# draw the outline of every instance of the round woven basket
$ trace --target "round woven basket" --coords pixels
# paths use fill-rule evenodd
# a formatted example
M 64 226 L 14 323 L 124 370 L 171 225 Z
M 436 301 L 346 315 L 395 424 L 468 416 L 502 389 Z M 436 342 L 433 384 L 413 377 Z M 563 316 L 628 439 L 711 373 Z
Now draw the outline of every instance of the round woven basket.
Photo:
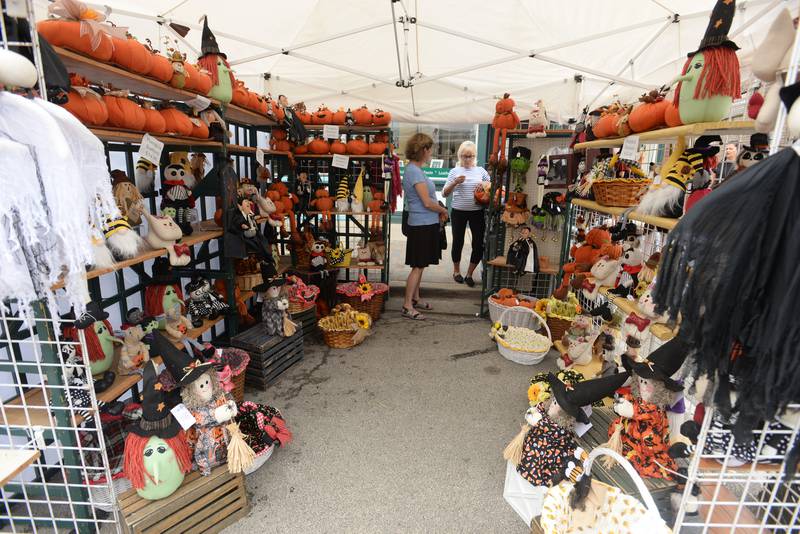
M 254 287 L 263 282 L 262 277 L 260 273 L 254 273 L 256 274 L 238 275 L 236 277 L 236 282 L 242 291 L 246 291 L 250 290 Z
M 304 312 L 313 307 L 316 306 L 316 302 L 305 302 L 301 303 L 290 301 L 289 304 L 288 312 L 292 315 Z
M 502 313 L 510 307 L 501 305 L 494 301 L 493 297 L 497 295 L 492 295 L 488 300 L 489 305 L 489 309 L 490 319 L 493 324 L 498 321 Z M 518 295 L 517 298 L 523 300 L 530 301 L 534 303 L 538 300 L 534 297 L 529 296 L 525 295 Z
M 529 308 L 521 307 L 507 307 L 498 320 L 504 326 L 509 326 L 519 328 L 527 328 L 534 331 L 538 329 L 537 324 L 544 328 L 549 342 L 550 342 L 545 350 L 537 351 L 515 347 L 511 345 L 505 340 L 498 338 L 496 339 L 498 350 L 502 356 L 511 361 L 525 365 L 532 365 L 540 363 L 545 357 L 549 351 L 553 338 L 545 320 L 538 314 Z
M 343 348 L 341 349 L 351 348 L 357 344 L 354 339 L 357 330 L 327 330 L 321 327 L 320 328 L 323 334 L 324 343 L 332 348 Z
M 362 301 L 359 296 L 347 296 L 339 294 L 341 302 L 346 303 L 358 311 L 369 314 L 373 321 L 377 320 L 380 318 L 382 311 L 385 297 L 385 293 L 381 293 L 373 296 L 372 300 Z
M 636 206 L 639 202 L 640 198 L 644 193 L 651 182 L 650 180 L 640 180 L 619 179 L 615 180 L 600 180 L 593 182 L 592 189 L 596 200 L 600 205 L 612 207 L 629 207 Z
M 552 316 L 547 316 L 547 324 L 552 336 L 552 340 L 560 340 L 571 324 L 571 320 Z
M 236 402 L 240 403 L 244 401 L 245 374 L 243 369 L 243 371 L 237 375 L 233 376 L 231 380 L 234 386 L 231 392 Z

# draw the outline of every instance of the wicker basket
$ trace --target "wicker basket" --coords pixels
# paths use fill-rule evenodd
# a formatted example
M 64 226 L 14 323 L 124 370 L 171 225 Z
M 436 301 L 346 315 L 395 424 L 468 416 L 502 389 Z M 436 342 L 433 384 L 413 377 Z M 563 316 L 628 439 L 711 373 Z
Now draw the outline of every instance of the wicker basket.
M 240 403 L 244 401 L 245 375 L 246 374 L 243 369 L 242 372 L 237 375 L 234 375 L 231 380 L 234 386 L 231 392 L 236 402 Z
M 257 285 L 262 283 L 262 276 L 259 272 L 254 274 L 238 275 L 236 277 L 236 282 L 242 291 L 248 291 Z
M 651 182 L 650 180 L 632 179 L 614 179 L 610 180 L 600 180 L 593 182 L 592 189 L 596 200 L 600 205 L 612 207 L 629 207 L 636 206 L 639 202 L 640 198 L 644 193 Z
M 502 313 L 510 307 L 504 306 L 499 304 L 492 299 L 497 295 L 493 295 L 488 299 L 489 307 L 489 311 L 491 322 L 494 323 L 498 321 Z M 538 300 L 534 297 L 523 295 L 517 295 L 517 299 L 523 300 L 530 301 L 534 303 Z
M 357 332 L 356 330 L 328 330 L 321 327 L 320 328 L 323 334 L 324 343 L 332 348 L 351 348 L 357 344 L 354 339 L 354 337 Z
M 304 312 L 313 307 L 316 306 L 316 302 L 303 302 L 301 303 L 297 302 L 291 301 L 289 303 L 288 313 L 292 315 Z
M 511 361 L 525 365 L 532 365 L 540 363 L 545 357 L 549 351 L 552 344 L 552 336 L 545 320 L 538 314 L 529 308 L 521 307 L 509 307 L 500 315 L 499 322 L 504 326 L 511 326 L 519 328 L 528 328 L 534 331 L 537 323 L 542 325 L 547 333 L 547 337 L 550 343 L 545 350 L 539 351 L 527 350 L 512 346 L 506 341 L 497 337 L 496 339 L 498 350 L 502 356 Z
M 244 470 L 244 474 L 248 475 L 254 472 L 264 465 L 266 462 L 272 455 L 276 447 L 275 442 L 271 446 L 264 450 L 256 456 L 252 465 L 248 468 Z
M 372 299 L 365 301 L 361 301 L 360 297 L 356 296 L 351 296 L 339 295 L 341 302 L 349 304 L 355 309 L 361 312 L 369 314 L 374 322 L 380 318 L 382 311 L 385 297 L 385 293 L 381 293 L 379 294 L 375 294 Z
M 572 321 L 571 320 L 553 316 L 547 316 L 547 324 L 552 335 L 552 339 L 556 340 L 560 340 L 564 334 L 571 325 Z

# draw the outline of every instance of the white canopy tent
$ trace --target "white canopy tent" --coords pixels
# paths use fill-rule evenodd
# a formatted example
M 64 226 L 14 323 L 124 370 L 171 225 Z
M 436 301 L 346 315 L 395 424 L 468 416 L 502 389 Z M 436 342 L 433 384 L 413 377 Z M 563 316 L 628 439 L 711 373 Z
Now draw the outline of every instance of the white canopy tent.
M 312 111 L 322 102 L 332 108 L 366 105 L 390 111 L 395 120 L 411 122 L 490 123 L 496 98 L 508 91 L 516 101 L 518 114 L 524 119 L 534 101 L 542 98 L 552 118 L 576 117 L 585 105 L 609 102 L 614 94 L 630 99 L 670 81 L 680 70 L 688 53 L 699 45 L 715 0 L 608 0 L 590 3 L 584 0 L 535 1 L 415 0 L 294 0 L 287 2 L 240 0 L 109 0 L 110 21 L 125 27 L 142 42 L 147 38 L 163 47 L 164 38 L 178 39 L 178 47 L 192 59 L 199 54 L 202 15 L 208 15 L 209 25 L 236 73 L 252 90 L 287 95 L 291 102 L 304 101 Z M 749 78 L 748 59 L 780 9 L 786 7 L 797 15 L 797 0 L 739 0 L 730 37 L 739 44 L 744 82 Z M 172 22 L 192 28 L 184 40 L 168 26 Z M 38 18 L 46 16 L 47 0 L 36 0 Z

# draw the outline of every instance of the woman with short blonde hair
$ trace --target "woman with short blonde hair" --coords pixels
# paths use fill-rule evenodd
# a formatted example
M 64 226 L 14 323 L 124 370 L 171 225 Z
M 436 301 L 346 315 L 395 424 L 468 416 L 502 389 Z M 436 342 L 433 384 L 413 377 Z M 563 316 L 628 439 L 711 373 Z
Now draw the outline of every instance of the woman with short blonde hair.
M 451 210 L 453 242 L 451 252 L 451 258 L 453 262 L 453 280 L 458 283 L 465 283 L 470 287 L 476 285 L 472 275 L 483 256 L 483 244 L 485 228 L 485 217 L 483 207 L 476 203 L 474 195 L 475 189 L 480 186 L 482 182 L 488 182 L 490 178 L 486 170 L 476 165 L 477 147 L 473 141 L 463 141 L 457 150 L 459 165 L 451 170 L 443 191 L 444 197 L 453 194 Z M 467 224 L 470 228 L 472 248 L 468 270 L 465 277 L 461 276 L 460 268 L 461 254 L 463 250 Z

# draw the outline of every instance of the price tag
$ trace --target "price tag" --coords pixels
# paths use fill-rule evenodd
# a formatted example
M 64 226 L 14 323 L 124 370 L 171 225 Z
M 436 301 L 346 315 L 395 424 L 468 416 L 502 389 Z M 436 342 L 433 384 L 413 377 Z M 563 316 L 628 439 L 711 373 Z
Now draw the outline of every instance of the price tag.
M 349 156 L 345 155 L 335 154 L 332 160 L 332 167 L 343 169 L 347 169 L 349 164 Z
M 196 110 L 198 112 L 202 111 L 209 107 L 211 103 L 211 100 L 198 94 L 195 98 L 185 102 L 189 106 Z
M 340 136 L 339 129 L 339 125 L 323 125 L 323 138 L 328 139 L 338 139 Z
M 580 437 L 585 434 L 588 430 L 592 428 L 592 423 L 584 424 L 585 423 L 576 422 L 574 426 L 574 431 L 576 436 Z M 592 412 L 591 405 L 586 407 L 582 407 L 582 410 L 586 413 L 587 417 L 590 417 Z
M 139 156 L 144 159 L 156 165 L 160 165 L 160 160 L 164 147 L 164 143 L 147 134 L 145 134 L 142 139 L 139 151 Z
M 7 0 L 6 5 L 6 13 L 9 17 L 22 18 L 28 18 L 26 3 L 24 0 Z
M 190 428 L 196 423 L 196 419 L 186 407 L 182 402 L 170 410 L 172 414 L 184 430 L 188 430 Z
M 265 164 L 265 154 L 263 150 L 259 148 L 257 148 L 256 153 L 256 158 L 259 165 L 264 166 Z
M 620 155 L 620 159 L 634 161 L 638 160 L 639 145 L 640 147 L 639 136 L 637 135 L 633 135 L 625 138 L 622 149 Z

